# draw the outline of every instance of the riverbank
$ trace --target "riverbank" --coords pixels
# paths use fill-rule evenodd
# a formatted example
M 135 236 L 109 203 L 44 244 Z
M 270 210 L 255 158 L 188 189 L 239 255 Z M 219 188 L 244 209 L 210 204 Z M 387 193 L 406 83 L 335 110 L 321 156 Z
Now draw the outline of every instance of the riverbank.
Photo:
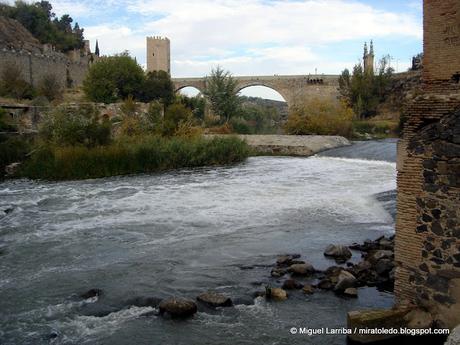
M 350 141 L 343 137 L 339 136 L 302 135 L 235 135 L 239 138 L 243 140 L 249 145 L 253 152 L 253 155 L 267 155 L 290 156 L 310 156 L 326 150 L 351 145 Z M 226 137 L 229 135 L 206 135 L 206 137 Z
M 235 137 L 215 138 L 210 140 L 199 137 L 195 138 L 183 138 L 179 137 L 167 138 L 155 136 L 134 137 L 114 142 L 108 145 L 92 147 L 78 146 L 59 146 L 47 145 L 38 147 L 29 158 L 18 167 L 15 177 L 24 177 L 33 179 L 54 180 L 75 180 L 157 172 L 177 169 L 235 164 L 243 161 L 248 157 L 249 149 L 245 142 Z

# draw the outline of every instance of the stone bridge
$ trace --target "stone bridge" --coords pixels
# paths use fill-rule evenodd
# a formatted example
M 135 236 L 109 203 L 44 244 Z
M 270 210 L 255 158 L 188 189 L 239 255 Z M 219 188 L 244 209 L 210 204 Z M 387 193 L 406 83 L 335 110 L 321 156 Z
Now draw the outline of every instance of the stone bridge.
M 237 82 L 237 90 L 240 91 L 247 87 L 256 86 L 264 86 L 272 89 L 278 92 L 284 99 L 290 107 L 301 102 L 306 99 L 319 98 L 332 99 L 336 99 L 339 94 L 338 91 L 338 75 L 291 75 L 289 76 L 275 75 L 273 76 L 237 76 L 233 77 Z M 202 93 L 206 86 L 206 77 L 200 78 L 174 78 L 172 79 L 175 86 L 175 90 L 178 91 L 186 87 L 193 87 L 197 89 Z

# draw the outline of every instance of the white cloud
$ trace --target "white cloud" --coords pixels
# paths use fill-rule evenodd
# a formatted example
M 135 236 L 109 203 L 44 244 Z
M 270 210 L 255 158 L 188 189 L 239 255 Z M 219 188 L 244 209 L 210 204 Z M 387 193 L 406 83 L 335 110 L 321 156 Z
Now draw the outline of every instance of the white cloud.
M 172 59 L 172 72 L 174 76 L 199 76 L 208 74 L 212 67 L 219 65 L 237 75 L 303 74 L 314 73 L 317 67 L 319 73 L 338 73 L 345 67 L 352 67 L 361 52 L 357 51 L 353 57 L 340 50 L 331 52 L 330 47 L 339 46 L 344 48 L 346 42 L 370 40 L 390 39 L 419 42 L 422 38 L 422 28 L 414 8 L 420 5 L 421 0 L 411 0 L 392 11 L 379 10 L 361 0 L 171 0 L 82 0 L 78 1 L 62 0 L 50 0 L 58 14 L 66 12 L 81 23 L 86 18 L 91 25 L 85 24 L 85 37 L 92 40 L 92 47 L 98 38 L 102 54 L 112 54 L 129 50 L 141 64 L 145 64 L 145 37 L 155 35 L 167 36 L 171 39 Z
M 322 47 L 349 40 L 390 37 L 404 37 L 420 40 L 422 36 L 422 29 L 416 18 L 408 14 L 377 10 L 368 5 L 355 1 L 333 0 L 277 1 L 247 0 L 131 0 L 125 3 L 129 11 L 140 16 L 145 23 L 142 29 L 145 35 L 162 35 L 171 38 L 173 74 L 182 76 L 201 75 L 208 73 L 212 66 L 220 65 L 236 74 L 272 74 L 313 72 L 317 68 L 325 73 L 336 73 L 344 68 L 343 61 L 326 61 L 314 53 L 315 47 Z M 344 66 L 350 66 L 357 61 L 346 61 Z M 151 16 L 156 18 L 150 21 Z

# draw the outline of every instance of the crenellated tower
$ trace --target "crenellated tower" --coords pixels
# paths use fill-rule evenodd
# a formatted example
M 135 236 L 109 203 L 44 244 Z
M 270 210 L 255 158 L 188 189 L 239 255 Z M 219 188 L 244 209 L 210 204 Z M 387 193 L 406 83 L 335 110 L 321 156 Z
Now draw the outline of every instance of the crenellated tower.
M 157 36 L 152 37 L 147 37 L 147 72 L 157 71 L 161 70 L 171 74 L 170 65 L 170 39 Z

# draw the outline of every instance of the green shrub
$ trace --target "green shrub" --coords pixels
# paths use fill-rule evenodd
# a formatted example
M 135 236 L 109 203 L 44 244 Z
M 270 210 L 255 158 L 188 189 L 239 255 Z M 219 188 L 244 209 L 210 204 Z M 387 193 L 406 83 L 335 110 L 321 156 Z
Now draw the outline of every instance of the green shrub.
M 155 71 L 151 72 L 148 72 L 146 76 L 142 87 L 140 93 L 140 99 L 144 102 L 150 102 L 155 100 L 160 102 L 167 106 L 173 103 L 175 94 L 174 86 L 169 74 L 164 71 Z
M 145 77 L 142 68 L 138 65 L 136 61 L 126 54 L 116 55 L 117 56 L 103 57 L 91 66 L 83 83 L 83 89 L 85 93 L 90 100 L 95 102 L 112 103 L 121 99 L 125 99 L 129 96 L 133 96 L 134 98 L 138 99 L 140 91 L 143 85 Z
M 56 75 L 52 74 L 49 74 L 44 76 L 37 87 L 38 95 L 45 97 L 48 101 L 52 101 L 56 99 L 60 99 L 62 97 L 63 93 L 62 85 L 60 83 Z
M 214 138 L 210 140 L 203 138 L 164 138 L 156 136 L 138 138 L 126 138 L 108 146 L 88 147 L 81 146 L 67 147 L 57 147 L 49 145 L 44 146 L 34 152 L 21 171 L 22 176 L 26 177 L 53 180 L 93 178 L 128 174 L 154 172 L 187 167 L 188 168 L 203 166 L 230 164 L 240 162 L 247 157 L 249 151 L 246 143 L 236 138 Z
M 178 129 L 180 124 L 184 122 L 191 121 L 192 117 L 192 113 L 191 110 L 180 103 L 174 103 L 167 108 L 165 112 L 163 124 L 162 134 L 166 136 L 173 136 Z
M 230 119 L 229 123 L 231 126 L 234 133 L 241 134 L 253 134 L 253 130 L 245 119 L 238 117 L 234 117 Z
M 4 176 L 5 172 L 5 167 L 10 164 L 16 162 L 21 162 L 25 159 L 27 154 L 31 151 L 31 143 L 29 139 L 23 137 L 15 136 L 17 137 L 12 137 L 0 136 L 0 178 Z
M 353 136 L 353 127 L 352 123 L 354 112 L 344 104 L 339 102 L 318 99 L 314 99 L 292 108 L 285 126 L 285 130 L 287 134 L 300 135 L 339 135 L 349 137 Z
M 2 108 L 0 108 L 0 132 L 12 132 L 16 131 L 16 129 L 6 111 Z
M 383 120 L 358 120 L 353 122 L 354 132 L 357 134 L 365 134 L 363 133 L 374 134 L 380 137 L 384 137 L 398 134 L 399 126 L 399 121 Z
M 83 145 L 88 146 L 105 145 L 109 143 L 111 139 L 111 125 L 108 119 L 101 120 L 98 109 L 93 105 L 85 105 L 77 106 L 61 105 L 45 115 L 39 130 L 39 137 L 47 143 L 58 145 Z
M 6 63 L 3 67 L 0 79 L 0 95 L 15 98 L 19 100 L 22 99 L 31 99 L 35 96 L 35 91 L 33 87 L 23 79 L 21 69 L 18 64 L 14 63 Z

